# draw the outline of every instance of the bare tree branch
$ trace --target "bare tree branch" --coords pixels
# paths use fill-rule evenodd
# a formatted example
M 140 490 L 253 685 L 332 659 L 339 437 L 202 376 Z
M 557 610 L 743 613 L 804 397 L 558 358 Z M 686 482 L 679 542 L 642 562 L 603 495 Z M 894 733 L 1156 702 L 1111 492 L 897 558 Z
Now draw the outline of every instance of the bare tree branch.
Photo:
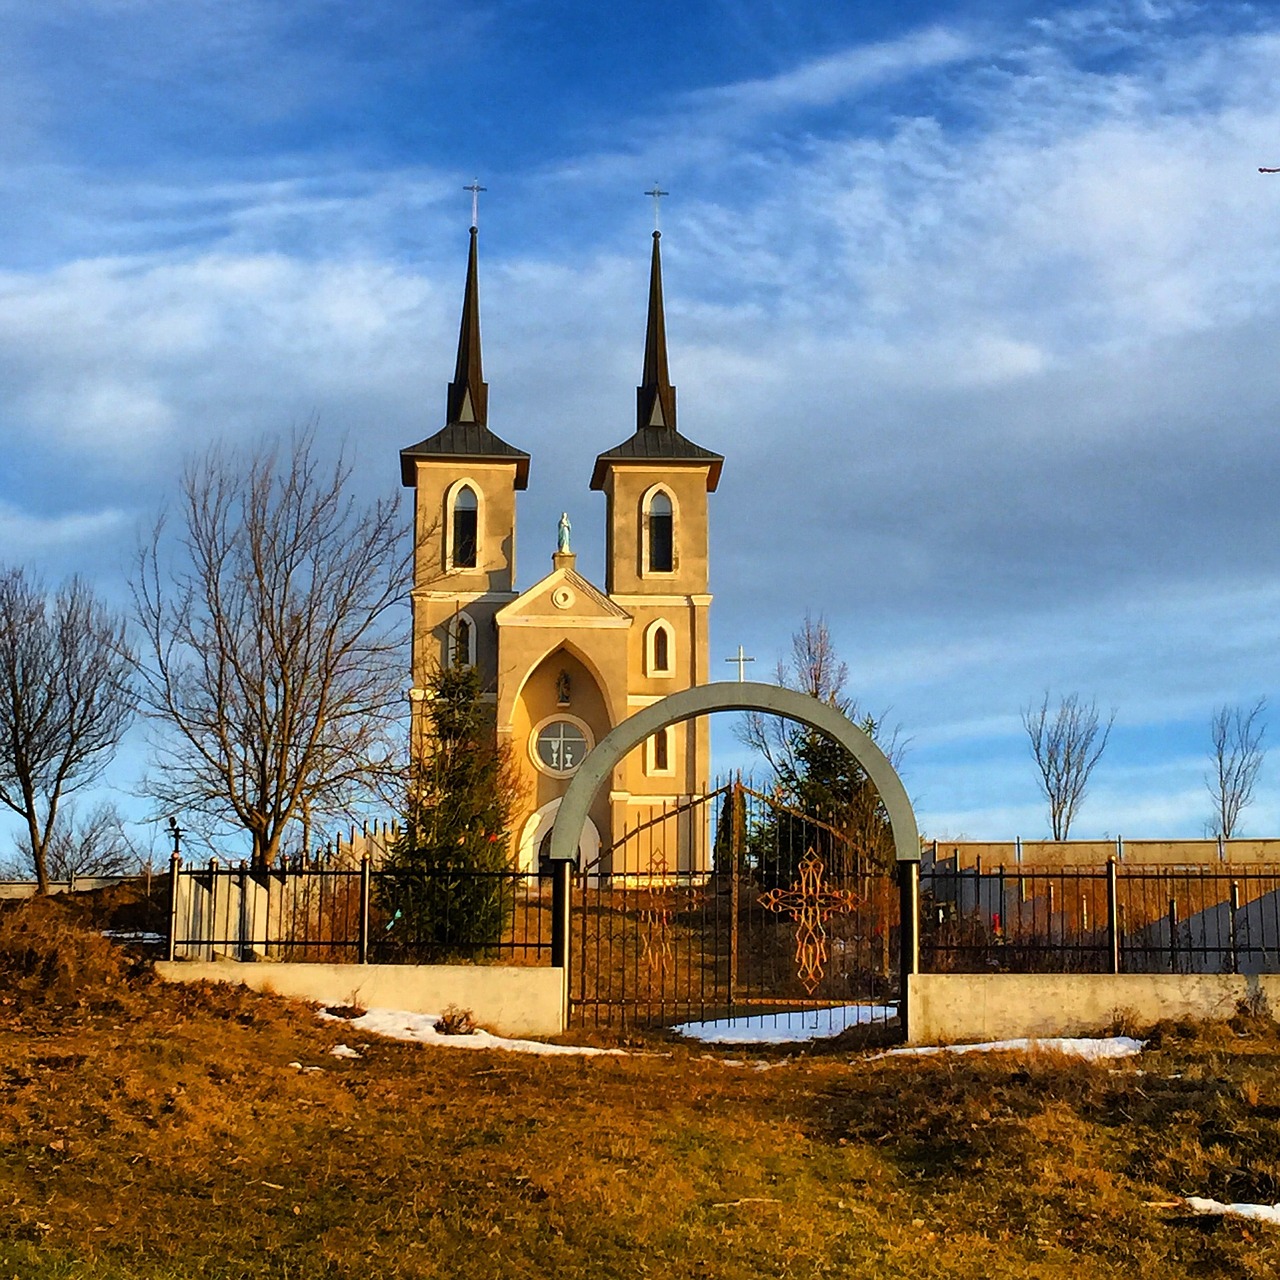
M 1252 801 L 1255 782 L 1265 755 L 1263 743 L 1265 728 L 1261 721 L 1267 703 L 1261 696 L 1250 708 L 1222 706 L 1216 710 L 1210 724 L 1211 741 L 1210 769 L 1205 776 L 1205 783 L 1214 802 L 1216 833 L 1229 840 L 1237 831 L 1240 814 Z
M 59 808 L 66 796 L 98 778 L 132 718 L 136 703 L 131 684 L 133 656 L 126 642 L 124 621 L 105 607 L 82 580 L 72 577 L 50 600 L 42 583 L 19 569 L 0 572 L 0 802 L 24 819 L 28 852 L 40 893 L 48 892 L 48 854 L 58 830 Z
M 1101 722 L 1095 701 L 1084 704 L 1075 693 L 1060 698 L 1057 708 L 1051 713 L 1047 691 L 1039 707 L 1029 706 L 1022 710 L 1022 720 L 1040 777 L 1040 788 L 1048 802 L 1052 840 L 1067 840 L 1072 823 L 1085 796 L 1091 774 L 1107 744 L 1116 713 L 1113 708 L 1104 727 Z
M 165 527 L 162 520 L 139 553 L 134 592 L 136 617 L 146 636 L 141 685 L 144 705 L 152 717 L 176 731 L 176 746 L 158 751 L 154 793 L 163 806 L 248 833 L 254 866 L 272 865 L 292 824 L 348 813 L 381 781 L 400 773 L 403 750 L 398 741 L 408 624 L 387 615 L 408 593 L 409 551 L 395 496 L 363 508 L 344 492 L 351 469 L 342 457 L 328 469 L 316 457 L 312 430 L 294 434 L 287 449 L 267 443 L 244 455 L 216 447 L 186 468 L 181 485 L 181 564 L 168 573 L 162 566 Z
M 64 803 L 60 811 L 59 820 L 45 849 L 46 869 L 51 882 L 68 881 L 74 877 L 123 875 L 138 870 L 147 857 L 127 834 L 124 822 L 113 802 L 105 801 L 96 805 L 81 817 L 73 803 Z M 29 837 L 21 843 L 22 857 L 28 866 L 33 865 Z

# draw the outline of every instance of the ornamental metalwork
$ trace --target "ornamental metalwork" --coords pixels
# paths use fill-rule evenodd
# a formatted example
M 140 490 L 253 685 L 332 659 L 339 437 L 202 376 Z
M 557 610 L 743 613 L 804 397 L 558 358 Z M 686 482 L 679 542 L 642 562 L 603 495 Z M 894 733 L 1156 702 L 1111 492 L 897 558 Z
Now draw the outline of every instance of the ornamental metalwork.
M 828 887 L 824 880 L 824 863 L 810 848 L 798 867 L 798 880 L 789 890 L 773 889 L 759 896 L 758 902 L 768 910 L 789 916 L 796 924 L 796 961 L 798 978 L 811 997 L 821 983 L 829 953 L 825 923 L 834 915 L 852 913 L 859 904 L 858 896 L 851 890 Z

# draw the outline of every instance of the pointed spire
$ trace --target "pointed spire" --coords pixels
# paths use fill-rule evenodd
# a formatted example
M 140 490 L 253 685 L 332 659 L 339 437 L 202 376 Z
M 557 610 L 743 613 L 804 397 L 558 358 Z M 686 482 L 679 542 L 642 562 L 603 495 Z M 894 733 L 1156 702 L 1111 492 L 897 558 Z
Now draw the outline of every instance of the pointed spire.
M 660 231 L 654 230 L 648 316 L 642 385 L 637 389 L 637 424 L 639 431 L 651 427 L 676 429 L 676 392 L 669 378 L 660 259 Z
M 470 246 L 455 375 L 448 388 L 447 422 L 487 424 L 487 385 L 483 379 L 481 348 L 478 283 L 478 233 L 476 225 L 470 227 Z

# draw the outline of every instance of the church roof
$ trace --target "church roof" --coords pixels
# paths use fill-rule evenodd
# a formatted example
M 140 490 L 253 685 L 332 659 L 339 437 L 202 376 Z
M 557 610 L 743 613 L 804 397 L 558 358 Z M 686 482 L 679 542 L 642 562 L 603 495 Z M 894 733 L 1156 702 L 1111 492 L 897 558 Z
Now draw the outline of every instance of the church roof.
M 478 279 L 478 231 L 474 224 L 470 229 L 470 241 L 466 281 L 454 380 L 448 385 L 446 425 L 430 437 L 401 451 L 402 484 L 411 487 L 416 483 L 415 462 L 417 458 L 445 457 L 474 460 L 510 460 L 516 463 L 515 488 L 523 490 L 527 485 L 530 455 L 505 442 L 487 427 L 488 386 L 483 377 L 480 329 Z
M 701 447 L 680 434 L 676 427 L 676 390 L 669 377 L 660 258 L 660 231 L 653 232 L 649 302 L 642 383 L 637 389 L 637 430 L 631 437 L 597 457 L 590 488 L 602 489 L 609 464 L 614 461 L 635 461 L 708 464 L 707 489 L 712 492 L 717 487 L 723 463 L 723 456 Z

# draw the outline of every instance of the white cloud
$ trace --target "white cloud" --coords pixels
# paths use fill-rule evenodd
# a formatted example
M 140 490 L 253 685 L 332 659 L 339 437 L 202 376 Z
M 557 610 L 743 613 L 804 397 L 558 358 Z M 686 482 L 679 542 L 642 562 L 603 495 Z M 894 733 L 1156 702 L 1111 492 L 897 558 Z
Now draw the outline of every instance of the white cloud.
M 756 116 L 804 108 L 829 106 L 883 84 L 963 60 L 977 52 L 973 43 L 962 33 L 937 25 L 890 41 L 856 47 L 806 62 L 800 66 L 771 77 L 740 82 L 691 95 L 695 106 L 709 105 L 730 112 L 742 125 Z
M 0 557 L 11 563 L 19 559 L 55 549 L 72 548 L 115 535 L 127 524 L 128 516 L 124 511 L 110 508 L 94 512 L 69 513 L 55 516 L 32 514 L 0 499 Z

